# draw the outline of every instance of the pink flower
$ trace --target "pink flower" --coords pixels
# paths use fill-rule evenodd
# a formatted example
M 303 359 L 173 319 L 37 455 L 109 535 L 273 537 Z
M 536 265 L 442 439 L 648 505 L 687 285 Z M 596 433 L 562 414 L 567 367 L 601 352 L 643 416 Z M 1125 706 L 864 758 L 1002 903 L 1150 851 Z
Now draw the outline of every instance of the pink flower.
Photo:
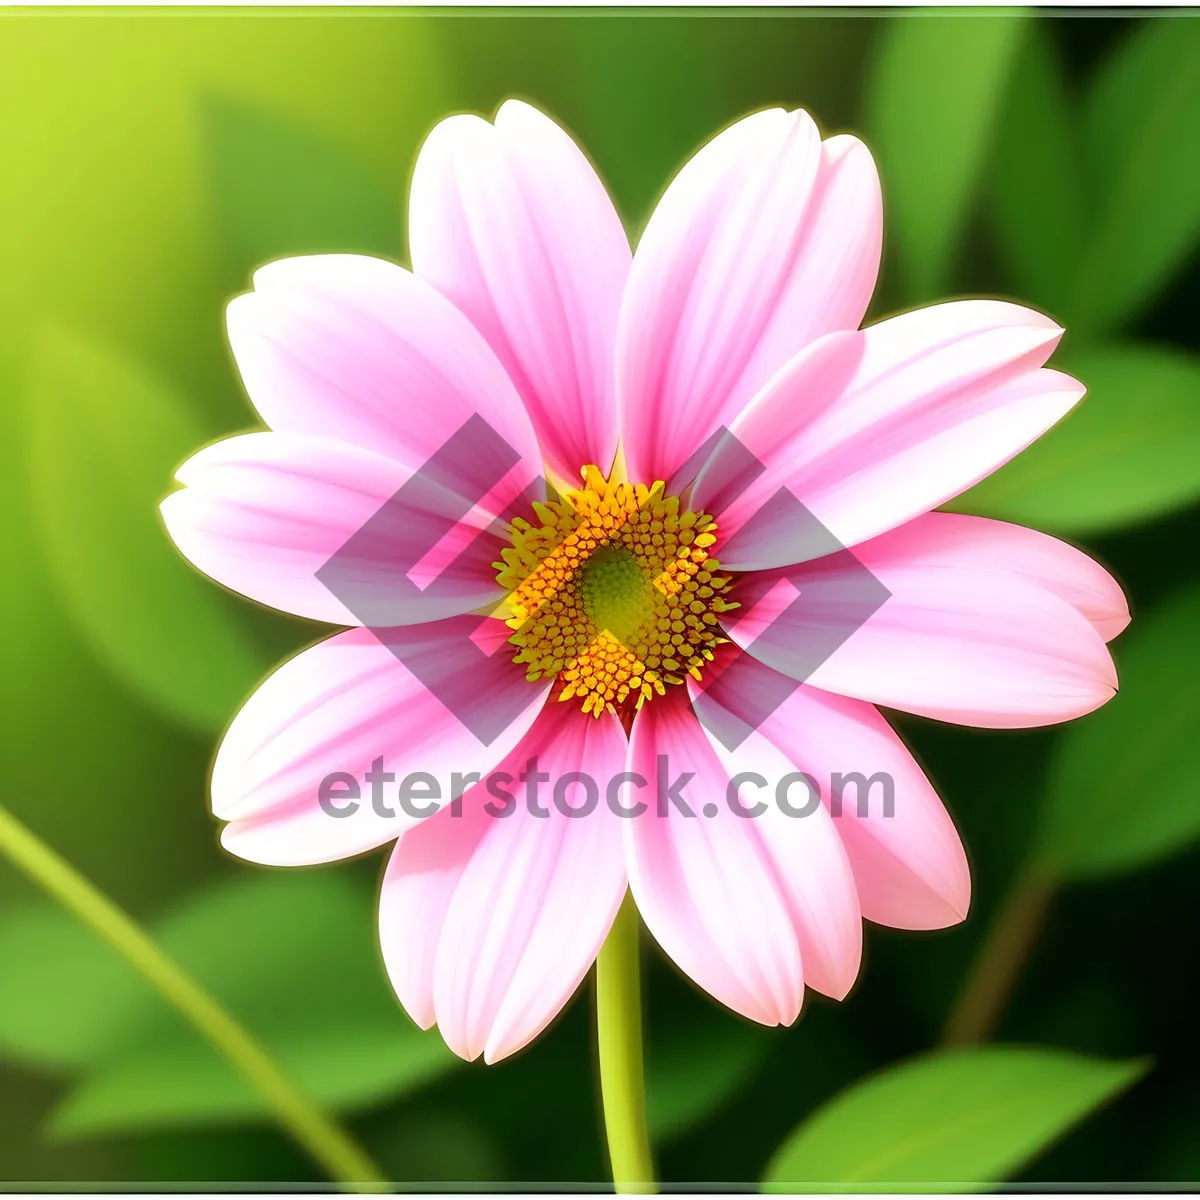
M 249 395 L 270 430 L 226 439 L 189 459 L 162 511 L 175 544 L 201 571 L 252 599 L 305 617 L 351 626 L 284 663 L 247 701 L 223 740 L 212 775 L 212 801 L 228 851 L 261 864 L 301 865 L 347 858 L 397 839 L 381 890 L 381 940 L 387 968 L 404 1009 L 466 1058 L 500 1059 L 529 1042 L 566 1003 L 595 958 L 628 886 L 651 933 L 679 967 L 726 1006 L 765 1025 L 795 1021 L 806 986 L 841 999 L 859 972 L 862 919 L 909 929 L 946 927 L 966 916 L 971 885 L 962 843 L 929 781 L 874 705 L 978 727 L 1028 727 L 1071 719 L 1102 705 L 1117 687 L 1107 643 L 1129 620 L 1121 589 L 1102 568 L 1068 544 L 1010 524 L 932 511 L 1004 463 L 1063 417 L 1085 389 L 1045 364 L 1063 331 L 1032 310 L 992 299 L 944 303 L 860 328 L 877 277 L 882 229 L 879 181 L 869 150 L 852 136 L 822 139 L 806 112 L 759 111 L 714 137 L 673 179 L 632 255 L 619 218 L 589 162 L 559 126 L 526 104 L 506 102 L 493 123 L 453 116 L 431 133 L 416 164 L 410 200 L 412 270 L 354 255 L 295 258 L 266 265 L 228 309 L 229 337 Z M 478 536 L 461 570 L 431 595 L 414 637 L 433 664 L 460 642 L 464 613 L 494 612 L 475 641 L 491 648 L 488 679 L 465 679 L 466 691 L 504 688 L 517 697 L 510 726 L 485 745 L 314 574 L 471 416 L 481 416 L 520 458 L 506 480 L 518 487 L 544 472 L 559 492 L 501 539 Z M 697 718 L 697 697 L 728 713 L 795 665 L 778 638 L 754 640 L 782 611 L 774 585 L 791 565 L 779 539 L 749 518 L 785 487 L 886 587 L 891 596 L 733 750 Z M 573 820 L 544 796 L 545 817 L 520 802 L 532 756 L 550 780 L 585 771 L 603 787 L 627 770 L 654 782 L 661 758 L 692 775 L 691 807 L 719 798 L 716 815 L 618 817 L 606 803 Z M 333 820 L 318 801 L 318 782 L 337 772 L 365 781 L 376 759 L 395 777 L 479 773 L 457 813 L 379 815 L 364 781 L 352 816 Z M 725 805 L 730 779 L 744 771 L 775 781 L 803 771 L 819 782 L 821 803 L 801 821 L 772 804 L 755 820 Z M 711 474 L 680 480 L 679 469 L 723 425 L 765 468 L 738 497 L 726 500 Z M 833 808 L 830 781 L 837 771 L 886 772 L 895 782 L 894 814 Z M 488 814 L 498 770 L 518 799 L 505 820 Z M 815 587 L 838 570 L 821 559 L 785 573 Z

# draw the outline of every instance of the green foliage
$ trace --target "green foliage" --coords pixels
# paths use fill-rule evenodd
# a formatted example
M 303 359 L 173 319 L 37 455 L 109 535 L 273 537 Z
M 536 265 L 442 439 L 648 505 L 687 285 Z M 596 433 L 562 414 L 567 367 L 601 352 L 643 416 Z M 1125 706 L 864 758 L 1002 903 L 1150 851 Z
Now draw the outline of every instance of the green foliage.
M 127 1009 L 140 1001 L 138 982 L 129 966 L 92 932 L 59 907 L 38 906 L 8 912 L 0 923 L 0 961 L 6 965 L 0 980 L 0 1052 L 7 1058 L 63 1070 L 76 1070 L 95 1060 L 111 1044 Z
M 1078 348 L 1063 364 L 1088 387 L 1088 395 L 1058 426 L 953 503 L 956 509 L 1025 523 L 1053 532 L 1079 534 L 1118 529 L 1162 515 L 1200 498 L 1200 357 L 1165 347 L 1131 344 Z
M 219 233 L 233 263 L 241 270 L 287 254 L 341 251 L 394 255 L 399 247 L 401 203 L 366 162 L 293 122 L 224 97 L 208 97 L 202 108 L 209 182 Z
M 1189 257 L 1200 236 L 1200 157 L 1188 150 L 1200 141 L 1200 22 L 1167 19 L 1148 22 L 1121 43 L 1093 80 L 1081 113 L 1070 95 L 1045 21 L 1034 23 L 1014 70 L 997 136 L 991 178 L 995 228 L 1011 281 L 1026 299 L 1050 312 L 1068 327 L 1067 355 L 1061 361 L 1089 387 L 1089 396 L 1061 425 L 956 502 L 956 507 L 1069 534 L 1123 529 L 1194 501 L 1200 490 L 1200 360 L 1181 352 L 1149 346 L 1091 344 L 1133 318 Z
M 748 1084 L 765 1059 L 771 1043 L 772 1032 L 734 1017 L 713 1005 L 707 1005 L 702 1019 L 675 1023 L 650 1040 L 646 1066 L 647 1118 L 653 1140 L 667 1142 L 703 1122 Z
M 140 703 L 96 659 L 65 612 L 31 521 L 17 518 L 6 523 L 0 541 L 0 760 L 4 765 L 4 804 L 90 876 L 116 885 L 122 904 L 137 906 L 157 903 L 164 890 L 185 887 L 212 862 L 210 825 L 205 815 L 203 751 L 195 739 Z M 28 515 L 30 501 L 23 458 L 25 413 L 0 406 L 0 512 Z M 11 899 L 30 897 L 33 885 L 15 872 L 0 869 L 0 908 Z M 172 846 L 170 855 L 153 852 L 166 842 Z M 131 843 L 145 851 L 131 854 Z
M 714 79 L 696 77 L 687 64 L 710 50 L 724 32 L 707 23 L 696 23 L 684 33 L 676 23 L 663 24 L 646 13 L 635 32 L 621 22 L 603 21 L 586 28 L 570 20 L 554 32 L 553 45 L 539 47 L 543 55 L 551 54 L 572 73 L 579 127 L 573 130 L 583 141 L 634 235 L 648 217 L 655 200 L 688 153 L 708 139 L 728 119 L 729 101 Z M 606 66 L 610 54 L 619 54 L 627 71 L 620 88 L 614 88 Z M 665 46 L 671 46 L 671 65 L 664 71 L 660 60 Z M 648 122 L 648 111 L 661 115 Z M 563 118 L 570 121 L 576 114 L 566 113 Z
M 995 1046 L 932 1053 L 883 1070 L 843 1091 L 806 1120 L 780 1148 L 766 1170 L 764 1190 L 784 1192 L 800 1185 L 832 1190 L 869 1190 L 941 1188 L 976 1190 L 1007 1178 L 1096 1109 L 1135 1082 L 1148 1069 L 1145 1062 L 1106 1062 L 1053 1050 Z
M 1156 1180 L 1187 1185 L 1187 1190 L 1194 1191 L 1200 1181 L 1200 1138 L 1196 1137 L 1200 1125 L 1200 1092 L 1192 1081 L 1155 1139 L 1158 1145 L 1153 1174 L 1147 1176 Z
M 491 1183 L 509 1177 L 502 1139 L 484 1124 L 464 1114 L 423 1107 L 418 1111 L 408 1109 L 398 1114 L 390 1114 L 386 1123 L 376 1121 L 364 1134 L 375 1156 L 391 1178 L 419 1182 L 447 1182 L 462 1188 L 468 1182 Z
M 238 1121 L 265 1118 L 268 1112 L 261 1098 L 212 1050 L 191 1040 L 147 1041 L 103 1069 L 90 1073 L 51 1119 L 49 1132 L 63 1137 Z M 451 1065 L 449 1052 L 435 1034 L 424 1034 L 402 1024 L 408 1020 L 396 1006 L 390 1030 L 380 1025 L 339 1030 L 328 1014 L 305 1029 L 281 1030 L 268 1037 L 264 1026 L 263 1038 L 280 1064 L 303 1091 L 332 1110 L 354 1110 L 385 1100 L 435 1078 Z M 342 1020 L 354 1021 L 352 1008 Z
M 1178 595 L 1162 609 L 1135 620 L 1118 651 L 1121 691 L 1108 705 L 1063 731 L 1049 775 L 1044 819 L 1038 850 L 1054 871 L 1068 878 L 1107 876 L 1133 869 L 1178 851 L 1200 837 L 1200 766 L 1196 753 L 1200 716 L 1200 589 L 1193 587 Z
M 1200 139 L 1200 29 L 1194 21 L 1169 19 L 1149 22 L 1121 43 L 1093 80 L 1081 106 L 1069 92 L 1045 21 L 1035 22 L 1018 59 L 1004 103 L 990 174 L 996 232 L 1012 281 L 1026 298 L 1048 309 L 1078 335 L 1103 336 L 1130 322 L 1189 258 L 1200 237 L 1200 157 L 1193 151 Z
M 316 1100 L 334 1109 L 357 1109 L 410 1090 L 440 1075 L 458 1062 L 434 1032 L 422 1033 L 409 1021 L 388 989 L 374 943 L 375 920 L 371 895 L 339 873 L 258 874 L 211 886 L 163 920 L 153 931 L 157 941 L 257 1035 L 292 1077 Z M 0 1046 L 11 1056 L 72 1072 L 77 1084 L 51 1120 L 51 1131 L 66 1136 L 261 1119 L 266 1111 L 261 1097 L 186 1024 L 89 933 L 56 909 L 34 909 L 9 920 L 0 930 L 6 968 L 0 987 Z
M 1097 202 L 1095 219 L 1075 281 L 1069 319 L 1092 336 L 1104 333 L 1133 318 L 1188 258 L 1200 235 L 1200 25 L 1195 20 L 1169 18 L 1147 21 L 1138 32 L 1124 40 L 1095 81 L 1083 113 L 1083 140 L 1089 187 Z
M 1088 215 L 1079 145 L 1078 120 L 1046 21 L 1031 21 L 1018 53 L 1001 109 L 989 175 L 990 192 L 999 246 L 1018 295 L 1065 321 L 1070 285 L 1082 252 Z
M 894 245 L 907 303 L 926 302 L 945 288 L 990 144 L 1009 74 L 1027 22 L 1020 11 L 997 10 L 948 16 L 945 12 L 915 9 L 890 17 L 885 27 L 869 89 L 865 124 L 867 139 L 879 163 L 887 212 L 887 234 Z
M 188 566 L 170 544 L 158 518 L 156 504 L 171 488 L 171 473 L 181 460 L 204 444 L 202 430 L 179 395 L 114 350 L 66 330 L 50 329 L 37 344 L 27 402 L 30 499 L 49 566 L 67 610 L 98 659 L 133 690 L 189 728 L 206 733 L 223 726 L 268 665 L 217 588 Z

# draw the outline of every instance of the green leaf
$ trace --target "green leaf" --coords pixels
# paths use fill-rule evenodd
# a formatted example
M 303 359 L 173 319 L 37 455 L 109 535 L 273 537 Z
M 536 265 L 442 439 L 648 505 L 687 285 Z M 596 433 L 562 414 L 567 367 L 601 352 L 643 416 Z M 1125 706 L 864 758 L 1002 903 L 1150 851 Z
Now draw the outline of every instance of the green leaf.
M 839 1094 L 803 1123 L 781 1147 L 767 1168 L 763 1190 L 784 1192 L 797 1185 L 833 1190 L 978 1190 L 1009 1177 L 1088 1115 L 1141 1077 L 1149 1066 L 1145 1061 L 1109 1062 L 1046 1049 L 993 1046 L 931 1053 L 876 1073 Z
M 30 505 L 51 572 L 67 611 L 98 659 L 137 694 L 184 725 L 204 734 L 223 726 L 270 664 L 250 639 L 228 598 L 182 559 L 165 534 L 156 506 L 170 490 L 174 467 L 206 441 L 186 404 L 171 388 L 113 350 L 66 330 L 47 330 L 37 343 L 28 398 Z
M 393 255 L 398 251 L 401 214 L 401 202 L 368 165 L 334 143 L 327 142 L 293 122 L 227 98 L 209 97 L 201 109 L 217 227 L 231 260 L 241 271 L 286 254 L 340 251 Z
M 885 26 L 868 97 L 866 124 L 869 143 L 879 161 L 890 235 L 894 244 L 907 304 L 933 299 L 945 288 L 971 206 L 1026 19 L 1020 11 L 997 10 L 952 14 L 937 10 L 912 10 L 890 17 Z
M 436 1033 L 417 1030 L 390 993 L 375 943 L 376 918 L 372 896 L 340 872 L 245 876 L 207 889 L 154 931 L 160 943 L 254 1033 L 303 1088 L 322 1104 L 338 1110 L 358 1109 L 413 1089 L 459 1063 Z M 268 1116 L 260 1095 L 147 987 L 123 1011 L 104 1054 L 84 1069 L 78 1085 L 51 1119 L 50 1131 L 65 1136 L 253 1120 Z
M 1064 320 L 1068 320 L 1069 287 L 1080 260 L 1087 227 L 1087 210 L 1076 113 L 1046 20 L 1032 21 L 1016 58 L 1002 106 L 990 168 L 992 208 L 999 245 L 1018 294 Z
M 1096 80 L 1086 106 L 1083 138 L 1091 188 L 1098 202 L 1097 216 L 1074 286 L 1071 315 L 1078 326 L 1095 336 L 1130 320 L 1190 257 L 1200 233 L 1200 25 L 1190 19 L 1148 20 L 1122 44 Z
M 1200 357 L 1174 349 L 1133 344 L 1077 349 L 1064 365 L 1088 387 L 1088 395 L 1061 423 L 995 473 L 952 502 L 957 510 L 1031 524 L 1050 531 L 1077 534 L 1114 530 L 1147 521 L 1200 499 Z
M 132 969 L 92 932 L 61 908 L 42 904 L 5 913 L 0 926 L 0 1055 L 36 1065 L 71 1070 L 92 1061 L 111 1044 L 124 1012 L 139 1001 L 139 981 Z
M 52 1117 L 48 1130 L 57 1137 L 235 1123 L 269 1117 L 259 1094 L 247 1085 L 227 1062 L 202 1043 L 180 1040 L 145 1044 L 88 1077 Z M 274 1057 L 304 1092 L 332 1110 L 360 1109 L 414 1088 L 446 1072 L 449 1052 L 436 1037 L 402 1025 L 407 1019 L 397 1008 L 390 1031 L 379 1025 L 277 1032 L 267 1039 Z
M 0 403 L 0 511 L 13 515 L 0 538 L 0 682 L 0 762 L 4 762 L 4 804 L 93 879 L 118 882 L 122 902 L 135 908 L 149 905 L 166 890 L 180 889 L 211 868 L 213 854 L 210 819 L 205 816 L 206 747 L 181 730 L 173 728 L 139 702 L 96 660 L 61 604 L 59 590 L 50 577 L 45 549 L 33 522 L 28 483 L 24 405 Z M 10 897 L 26 904 L 43 896 L 18 872 L 0 870 L 0 906 Z M 95 803 L 99 796 L 120 796 L 120 804 Z M 64 754 L 64 730 L 70 730 L 71 752 Z
M 1104 876 L 1130 870 L 1182 849 L 1200 837 L 1200 762 L 1196 754 L 1196 734 L 1200 726 L 1200 678 L 1195 665 L 1200 659 L 1200 589 L 1192 587 L 1149 616 L 1136 619 L 1117 649 L 1120 691 L 1107 705 L 1062 732 L 1049 772 L 1039 849 L 1053 870 L 1069 878 Z
M 769 1029 L 749 1024 L 710 1005 L 712 1018 L 673 1023 L 650 1039 L 647 1060 L 647 1118 L 651 1136 L 658 1142 L 679 1136 L 708 1118 L 748 1083 L 764 1061 L 772 1041 Z

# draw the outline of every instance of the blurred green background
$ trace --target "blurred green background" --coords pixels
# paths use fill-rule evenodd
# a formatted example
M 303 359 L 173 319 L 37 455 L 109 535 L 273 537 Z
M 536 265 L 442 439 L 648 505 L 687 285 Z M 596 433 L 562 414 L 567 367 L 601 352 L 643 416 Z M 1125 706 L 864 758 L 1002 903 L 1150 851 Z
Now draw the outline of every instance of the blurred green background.
M 842 1005 L 813 996 L 796 1028 L 761 1031 L 721 1011 L 648 954 L 650 1116 L 660 1170 L 667 1181 L 753 1186 L 790 1132 L 802 1127 L 794 1179 L 805 1179 L 805 1118 L 869 1071 L 934 1047 L 996 914 L 1030 860 L 1056 881 L 1055 896 L 994 1033 L 1002 1043 L 1054 1047 L 1108 1063 L 1149 1058 L 1136 1085 L 1100 1084 L 964 1173 L 1030 1183 L 1193 1182 L 1200 1178 L 1200 968 L 1194 917 L 1200 898 L 1200 261 L 1200 20 L 1185 10 L 1131 17 L 1052 12 L 193 10 L 0 12 L 0 746 L 5 804 L 150 928 L 400 1180 L 601 1183 L 606 1177 L 586 986 L 553 1030 L 500 1067 L 462 1066 L 394 1006 L 376 957 L 372 898 L 383 858 L 303 872 L 273 872 L 223 857 L 206 804 L 207 769 L 221 729 L 259 677 L 323 630 L 242 603 L 187 569 L 164 538 L 155 510 L 177 464 L 202 443 L 254 424 L 222 336 L 222 309 L 260 261 L 289 252 L 354 249 L 403 259 L 406 181 L 423 136 L 441 116 L 524 96 L 560 119 L 587 147 L 634 233 L 671 173 L 712 132 L 759 105 L 806 106 L 826 132 L 858 131 L 876 151 L 885 189 L 887 262 L 872 317 L 954 294 L 1009 295 L 1048 311 L 1069 328 L 1058 359 L 1090 387 L 1082 409 L 956 507 L 1027 523 L 1076 541 L 1114 570 L 1130 594 L 1135 622 L 1114 646 L 1124 690 L 1109 707 L 1065 730 L 993 733 L 898 721 L 957 818 L 974 863 L 975 907 L 963 927 L 924 935 L 869 928 L 863 978 Z M 0 860 L 0 1178 L 6 1181 L 322 1183 L 320 1171 L 267 1119 L 261 1104 L 113 953 Z

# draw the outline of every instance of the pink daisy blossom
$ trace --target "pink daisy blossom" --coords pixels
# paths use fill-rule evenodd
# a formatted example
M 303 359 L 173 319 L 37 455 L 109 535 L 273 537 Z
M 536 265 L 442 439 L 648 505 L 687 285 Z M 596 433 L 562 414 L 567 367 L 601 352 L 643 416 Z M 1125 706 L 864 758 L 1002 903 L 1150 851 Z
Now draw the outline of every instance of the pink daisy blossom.
M 556 1016 L 593 964 L 628 888 L 651 935 L 680 969 L 729 1009 L 770 1026 L 796 1020 L 806 987 L 842 999 L 859 973 L 863 921 L 926 930 L 962 921 L 970 903 L 969 867 L 957 831 L 928 779 L 875 705 L 965 725 L 1009 729 L 1066 721 L 1101 706 L 1117 688 L 1107 644 L 1129 621 L 1124 595 L 1105 570 L 1065 542 L 1003 522 L 934 511 L 1021 451 L 1080 401 L 1084 386 L 1045 365 L 1064 331 L 1037 311 L 988 298 L 938 304 L 860 328 L 876 281 L 883 235 L 880 185 L 870 151 L 853 136 L 822 138 L 807 112 L 759 111 L 718 134 L 677 173 L 633 252 L 602 182 L 570 136 L 530 105 L 509 100 L 491 122 L 460 114 L 438 124 L 419 153 L 409 203 L 412 272 L 384 260 L 335 254 L 271 262 L 228 308 L 228 335 L 249 396 L 268 429 L 210 445 L 185 463 L 161 511 L 177 548 L 211 578 L 265 605 L 346 628 L 275 670 L 237 714 L 215 758 L 211 802 L 229 852 L 260 864 L 299 865 L 335 861 L 396 842 L 381 886 L 380 929 L 385 965 L 402 1006 L 464 1058 L 496 1061 L 524 1046 Z M 520 460 L 473 518 L 456 574 L 428 593 L 421 623 L 406 631 L 434 663 L 481 613 L 490 674 L 464 685 L 518 696 L 509 727 L 485 744 L 315 574 L 471 417 L 482 417 Z M 820 559 L 797 567 L 751 516 L 784 487 L 890 592 L 890 597 L 732 750 L 696 714 L 710 676 L 726 668 L 708 701 L 736 716 L 741 696 L 796 667 L 783 639 L 756 639 L 782 612 L 773 586 L 785 578 L 819 582 L 839 570 Z M 606 782 L 628 770 L 653 780 L 661 755 L 692 774 L 695 798 L 722 797 L 741 771 L 776 779 L 802 770 L 821 782 L 821 804 L 803 821 L 772 807 L 752 821 L 729 810 L 691 820 L 655 809 L 623 821 L 603 803 L 582 821 L 520 805 L 503 821 L 485 810 L 493 772 L 518 777 L 533 758 L 551 779 L 579 771 Z M 318 802 L 318 782 L 336 772 L 363 779 L 378 758 L 394 776 L 480 773 L 455 814 L 380 816 L 365 799 L 351 819 L 333 820 Z M 719 429 L 728 429 L 765 469 L 728 502 L 706 474 L 680 479 L 683 467 Z M 894 815 L 834 809 L 828 780 L 853 769 L 895 780 Z M 649 555 L 676 555 L 682 599 L 646 601 L 631 580 Z M 478 531 L 535 477 L 555 489 L 500 539 Z M 642 626 L 627 642 L 597 632 L 604 604 Z M 532 632 L 513 633 L 540 601 L 566 597 Z M 635 523 L 611 533 L 643 507 L 659 522 L 660 543 Z M 562 558 L 581 518 L 595 535 Z

